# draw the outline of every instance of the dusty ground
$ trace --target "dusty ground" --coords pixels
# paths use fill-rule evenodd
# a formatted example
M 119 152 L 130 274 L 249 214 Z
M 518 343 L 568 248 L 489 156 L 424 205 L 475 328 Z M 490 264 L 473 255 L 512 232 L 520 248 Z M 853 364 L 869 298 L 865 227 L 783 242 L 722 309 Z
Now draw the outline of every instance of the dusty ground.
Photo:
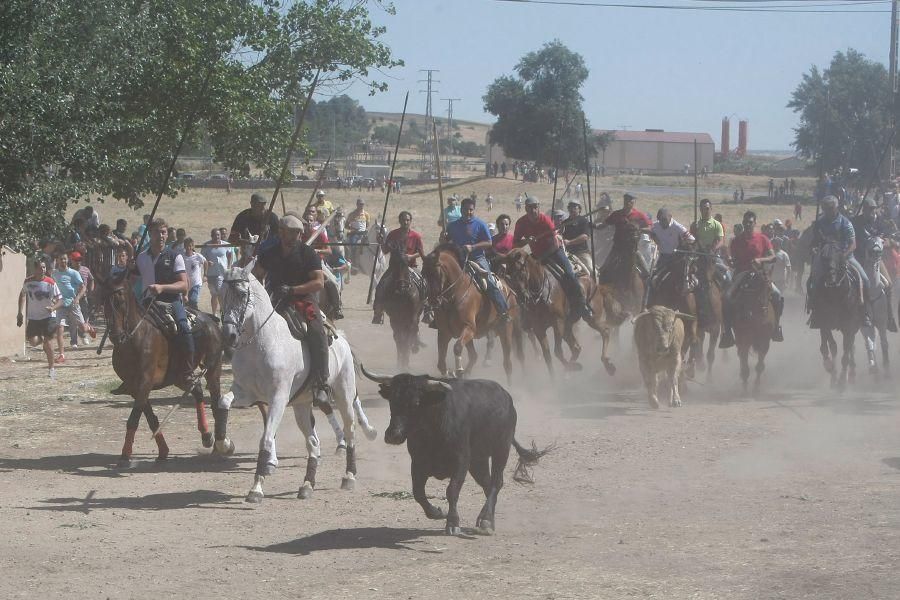
M 512 390 L 519 412 L 518 439 L 559 446 L 536 470 L 533 487 L 508 482 L 500 497 L 495 537 L 444 537 L 442 523 L 427 520 L 411 497 L 406 450 L 379 442 L 361 442 L 358 486 L 352 493 L 339 490 L 342 459 L 333 455 L 334 441 L 323 419 L 319 421 L 325 456 L 313 500 L 295 499 L 306 457 L 293 422 L 286 419 L 278 437 L 282 466 L 266 483 L 267 499 L 256 509 L 242 501 L 252 482 L 260 421 L 254 410 L 233 410 L 229 427 L 239 452 L 228 461 L 203 456 L 190 404 L 175 413 L 165 429 L 174 457 L 162 469 L 153 465 L 154 448 L 144 423 L 135 446 L 142 464 L 130 473 L 113 468 L 121 446 L 128 403 L 105 393 L 116 384 L 107 352 L 99 358 L 92 349 L 73 351 L 55 382 L 47 381 L 41 361 L 0 363 L 0 521 L 2 525 L 0 597 L 435 598 L 897 598 L 900 587 L 900 423 L 893 383 L 878 383 L 861 370 L 856 387 L 841 396 L 827 389 L 817 355 L 818 338 L 803 328 L 797 297 L 790 297 L 785 344 L 772 347 L 763 391 L 757 399 L 740 398 L 735 356 L 720 357 L 713 384 L 692 386 L 683 408 L 649 409 L 634 366 L 628 325 L 613 356 L 621 370 L 611 379 L 599 366 L 596 337 L 583 330 L 585 370 L 551 384 L 538 360 L 529 353 L 529 370 L 517 368 Z M 365 279 L 357 277 L 347 290 L 346 333 L 367 366 L 392 371 L 394 358 L 389 329 L 372 326 L 364 303 Z M 389 412 L 367 380 L 359 385 L 369 418 L 383 432 Z M 472 527 L 483 497 L 470 479 L 460 499 L 464 527 Z M 414 371 L 434 371 L 435 336 L 425 329 L 427 348 L 415 357 Z M 179 399 L 163 391 L 155 403 L 160 414 Z M 444 486 L 432 481 L 428 492 L 442 499 Z M 479 369 L 478 376 L 498 377 L 497 368 Z

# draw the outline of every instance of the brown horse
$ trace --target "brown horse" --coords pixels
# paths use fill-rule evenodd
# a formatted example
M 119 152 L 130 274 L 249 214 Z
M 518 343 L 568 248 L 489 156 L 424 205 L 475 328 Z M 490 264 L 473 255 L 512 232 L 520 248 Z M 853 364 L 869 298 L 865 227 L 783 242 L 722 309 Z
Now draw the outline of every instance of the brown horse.
M 638 246 L 641 236 L 640 230 L 631 223 L 616 226 L 611 250 L 603 266 L 599 272 L 599 282 L 610 286 L 613 290 L 617 301 L 631 314 L 636 314 L 640 312 L 643 302 L 645 286 L 642 276 L 637 266 L 638 256 Z
M 754 383 L 754 392 L 758 391 L 762 374 L 765 368 L 765 360 L 776 324 L 775 308 L 771 300 L 771 285 L 764 266 L 754 266 L 731 293 L 731 308 L 733 316 L 733 329 L 740 365 L 740 375 L 744 391 L 746 394 L 750 375 L 749 354 L 751 349 L 757 354 L 756 375 Z
M 695 263 L 695 267 L 698 280 L 698 288 L 695 292 L 697 307 L 696 335 L 691 348 L 690 361 L 700 369 L 707 368 L 707 380 L 711 380 L 717 347 L 722 325 L 722 301 L 723 292 L 717 274 L 716 259 L 714 255 L 706 254 L 699 254 Z M 704 345 L 708 336 L 709 342 L 704 361 Z
M 852 281 L 844 254 L 838 245 L 832 243 L 824 245 L 819 251 L 817 258 L 820 262 L 822 273 L 820 285 L 810 290 L 810 304 L 811 312 L 810 327 L 820 329 L 820 350 L 825 368 L 831 376 L 831 386 L 842 389 L 855 379 L 855 338 L 862 324 L 864 312 L 863 302 L 856 284 Z M 837 344 L 832 333 L 834 329 L 842 332 L 842 368 L 839 376 L 835 365 L 837 353 Z
M 507 377 L 511 379 L 512 365 L 510 354 L 513 344 L 520 359 L 522 355 L 520 331 L 516 322 L 519 316 L 519 309 L 515 296 L 507 284 L 500 279 L 499 286 L 508 303 L 510 320 L 504 322 L 489 299 L 479 291 L 473 279 L 465 269 L 460 249 L 456 245 L 444 243 L 440 245 L 425 258 L 422 271 L 426 284 L 428 300 L 435 313 L 435 325 L 438 331 L 438 369 L 441 374 L 449 374 L 446 365 L 447 346 L 452 338 L 457 340 L 453 348 L 455 359 L 455 374 L 460 377 L 469 373 L 478 360 L 473 340 L 482 337 L 492 330 L 498 335 L 502 346 L 504 367 Z M 463 347 L 468 351 L 468 361 L 464 369 L 462 364 Z
M 419 276 L 408 264 L 402 251 L 393 250 L 390 255 L 389 271 L 391 278 L 388 289 L 383 290 L 381 301 L 388 316 L 397 350 L 397 360 L 400 370 L 408 370 L 410 354 L 417 352 L 421 344 L 419 337 L 419 323 L 422 315 L 424 303 L 424 295 L 414 278 Z
M 215 422 L 214 436 L 210 433 L 206 417 L 203 392 L 200 383 L 179 381 L 178 352 L 171 349 L 170 342 L 147 318 L 137 302 L 126 277 L 105 282 L 101 294 L 111 341 L 114 345 L 112 360 L 113 368 L 124 384 L 120 387 L 133 397 L 134 404 L 126 425 L 126 435 L 119 463 L 120 468 L 131 468 L 134 438 L 143 413 L 159 448 L 157 461 L 167 460 L 169 450 L 149 398 L 151 391 L 174 385 L 193 395 L 202 443 L 205 448 L 213 447 L 213 452 L 225 455 L 233 453 L 234 445 L 226 436 L 228 410 L 219 408 L 221 395 L 220 380 L 224 342 L 217 319 L 205 313 L 197 313 L 195 364 L 205 376 Z
M 580 366 L 577 361 L 582 349 L 574 335 L 573 323 L 569 317 L 569 304 L 560 282 L 536 259 L 522 249 L 514 249 L 502 259 L 502 264 L 524 308 L 523 320 L 527 323 L 527 328 L 537 337 L 545 363 L 552 376 L 554 372 L 546 331 L 551 327 L 554 334 L 554 354 L 568 370 L 579 370 Z M 586 323 L 600 334 L 602 339 L 602 362 L 608 374 L 614 375 L 615 367 L 608 355 L 610 332 L 628 317 L 614 297 L 612 289 L 608 286 L 596 284 L 590 277 L 583 276 L 577 279 L 593 312 L 593 317 Z M 571 358 L 567 361 L 562 350 L 562 339 L 569 345 Z

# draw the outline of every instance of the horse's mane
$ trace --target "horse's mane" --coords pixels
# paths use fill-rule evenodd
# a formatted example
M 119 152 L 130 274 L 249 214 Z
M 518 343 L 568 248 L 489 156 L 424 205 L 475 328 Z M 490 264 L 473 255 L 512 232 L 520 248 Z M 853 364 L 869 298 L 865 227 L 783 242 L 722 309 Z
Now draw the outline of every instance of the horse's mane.
M 451 242 L 444 242 L 437 245 L 431 253 L 436 256 L 443 252 L 447 252 L 456 258 L 457 262 L 461 267 L 464 266 L 462 248 Z

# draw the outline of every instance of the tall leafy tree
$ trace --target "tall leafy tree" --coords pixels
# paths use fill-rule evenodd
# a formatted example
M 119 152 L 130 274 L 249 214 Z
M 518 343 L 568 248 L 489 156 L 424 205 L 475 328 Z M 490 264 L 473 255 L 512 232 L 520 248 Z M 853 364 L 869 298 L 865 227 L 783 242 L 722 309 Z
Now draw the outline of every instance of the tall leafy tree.
M 800 124 L 795 130 L 794 146 L 802 156 L 815 159 L 825 171 L 843 170 L 854 166 L 863 173 L 871 173 L 878 163 L 889 136 L 890 111 L 894 109 L 887 71 L 882 64 L 868 59 L 856 50 L 851 49 L 846 52 L 837 52 L 828 68 L 822 71 L 814 65 L 802 78 L 787 106 L 799 114 Z
M 569 49 L 559 41 L 555 41 L 546 44 L 539 50 L 526 54 L 515 67 L 516 76 L 502 76 L 491 84 L 483 98 L 485 110 L 496 116 L 497 120 L 490 133 L 491 142 L 500 145 L 508 156 L 564 168 L 584 166 L 584 150 L 582 126 L 583 100 L 580 90 L 589 73 L 582 57 Z M 590 153 L 594 154 L 593 140 L 589 139 Z
M 320 156 L 334 154 L 335 158 L 346 155 L 355 146 L 365 141 L 369 134 L 369 124 L 365 109 L 355 100 L 346 95 L 339 95 L 324 101 L 313 104 L 309 109 L 306 122 L 308 126 L 307 144 Z
M 284 4 L 270 0 L 7 0 L 0 9 L 0 206 L 6 218 L 0 224 L 0 242 L 24 249 L 32 239 L 58 231 L 68 202 L 89 198 L 117 198 L 139 207 L 145 194 L 157 191 L 185 124 L 195 123 L 188 144 L 198 144 L 205 135 L 217 160 L 236 172 L 248 172 L 252 163 L 276 175 L 289 143 L 293 108 L 305 100 L 309 82 L 320 72 L 322 88 L 353 79 L 367 81 L 373 93 L 386 85 L 369 79 L 369 69 L 398 65 L 380 39 L 384 30 L 372 25 L 368 11 L 371 4 L 392 12 L 393 8 L 378 1 L 310 0 Z M 172 185 L 164 192 L 177 193 Z

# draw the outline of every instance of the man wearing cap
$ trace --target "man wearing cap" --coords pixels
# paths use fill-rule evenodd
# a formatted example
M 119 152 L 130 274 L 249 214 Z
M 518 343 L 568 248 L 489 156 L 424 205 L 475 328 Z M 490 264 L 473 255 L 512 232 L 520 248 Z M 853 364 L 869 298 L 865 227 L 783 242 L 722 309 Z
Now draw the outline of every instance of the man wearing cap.
M 561 224 L 562 243 L 567 252 L 575 256 L 583 265 L 589 274 L 593 271 L 593 262 L 589 246 L 590 234 L 590 223 L 587 218 L 582 215 L 582 205 L 578 200 L 574 199 L 568 202 L 567 206 L 569 213 L 568 217 Z
M 555 229 L 549 217 L 539 212 L 539 200 L 532 195 L 525 198 L 526 215 L 517 220 L 514 230 L 514 244 L 518 247 L 529 246 L 533 256 L 544 264 L 553 263 L 556 270 L 561 272 L 560 282 L 569 304 L 569 316 L 572 321 L 582 318 L 588 319 L 593 315 L 592 310 L 585 300 L 584 293 L 565 252 L 558 240 Z
M 636 196 L 626 192 L 623 197 L 623 208 L 610 213 L 602 224 L 597 225 L 598 230 L 607 226 L 621 226 L 629 223 L 634 225 L 639 229 L 643 230 L 648 234 L 652 224 L 646 214 L 634 208 Z
M 854 258 L 861 265 L 865 263 L 867 250 L 873 238 L 878 237 L 885 238 L 893 232 L 884 220 L 880 219 L 877 210 L 877 204 L 873 198 L 866 198 L 861 204 L 861 213 L 851 221 L 856 237 L 856 247 L 854 251 Z M 896 332 L 897 328 L 892 309 L 892 297 L 891 280 L 882 270 L 876 275 L 881 277 L 888 307 L 887 314 L 888 318 L 887 327 L 889 331 Z M 869 297 L 866 301 L 871 301 L 872 290 L 869 288 Z M 871 279 L 868 284 L 872 285 Z
M 228 238 L 229 243 L 237 244 L 251 240 L 253 236 L 262 236 L 266 226 L 266 198 L 257 192 L 251 195 L 250 209 L 245 209 L 237 215 L 232 225 Z M 256 240 L 261 243 L 266 240 L 273 240 L 277 237 L 279 229 L 279 221 L 275 214 L 268 212 L 268 232 L 265 239 Z
M 195 344 L 181 295 L 189 293 L 190 285 L 183 257 L 166 246 L 168 231 L 166 220 L 156 217 L 148 226 L 150 242 L 147 250 L 137 255 L 136 264 L 145 294 L 149 294 L 153 299 L 168 303 L 172 306 L 178 330 L 176 344 L 180 354 L 176 375 L 181 382 L 190 382 L 194 367 Z
M 279 222 L 278 243 L 261 249 L 254 270 L 254 275 L 262 281 L 268 276 L 268 285 L 276 310 L 289 321 L 295 321 L 296 314 L 307 323 L 307 342 L 310 352 L 310 376 L 312 380 L 315 403 L 327 403 L 329 370 L 328 344 L 324 328 L 324 324 L 317 300 L 317 293 L 324 289 L 324 275 L 321 259 L 314 249 L 301 241 L 306 225 L 302 219 L 293 213 L 287 213 Z
M 413 270 L 417 267 L 417 261 L 420 257 L 424 261 L 425 257 L 423 241 L 419 233 L 411 229 L 412 217 L 411 213 L 403 210 L 399 215 L 399 227 L 389 232 L 384 241 L 380 240 L 382 253 L 388 257 L 393 252 L 400 252 L 405 263 Z M 393 268 L 394 262 L 389 260 L 389 266 L 380 279 L 375 290 L 373 304 L 373 324 L 383 324 L 383 297 L 386 289 L 393 285 L 393 278 L 395 274 Z M 422 297 L 426 297 L 423 279 L 417 273 L 413 277 L 419 289 Z M 432 310 L 428 306 L 425 310 Z M 427 323 L 432 319 L 428 318 Z
M 461 206 L 461 218 L 448 224 L 446 229 L 449 240 L 465 251 L 464 259 L 476 263 L 490 275 L 491 269 L 484 251 L 492 249 L 492 239 L 488 228 L 485 222 L 475 216 L 475 200 L 470 197 L 463 199 Z M 487 276 L 487 293 L 502 320 L 508 319 L 508 306 L 505 298 L 491 276 Z
M 368 231 L 371 222 L 371 218 L 369 214 L 365 209 L 365 201 L 361 198 L 356 199 L 356 209 L 350 212 L 347 216 L 346 226 L 349 233 L 348 238 L 349 243 L 354 245 L 350 245 L 351 267 L 351 272 L 356 273 L 360 267 L 362 252 L 363 248 L 355 244 L 364 244 L 368 242 Z
M 316 193 L 316 200 L 314 205 L 318 211 L 320 208 L 326 218 L 334 211 L 334 207 L 331 201 L 326 199 L 324 190 L 319 189 Z

